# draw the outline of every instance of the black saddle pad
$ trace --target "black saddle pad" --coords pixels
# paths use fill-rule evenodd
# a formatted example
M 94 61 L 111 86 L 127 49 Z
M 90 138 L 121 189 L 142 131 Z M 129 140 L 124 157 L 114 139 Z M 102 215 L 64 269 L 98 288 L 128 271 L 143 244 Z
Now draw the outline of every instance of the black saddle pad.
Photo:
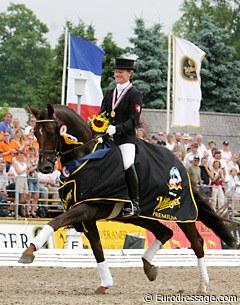
M 186 170 L 183 165 L 169 150 L 162 146 L 138 140 L 136 146 L 136 155 L 135 164 L 139 179 L 140 196 L 141 216 L 151 218 L 162 220 L 181 221 L 195 221 L 197 217 L 197 208 L 193 196 L 188 175 Z M 108 152 L 100 158 L 86 160 L 74 169 L 69 177 L 62 177 L 59 191 L 64 205 L 66 209 L 83 202 L 91 204 L 107 204 L 121 201 L 124 202 L 129 202 L 128 190 L 125 179 L 125 173 L 123 168 L 121 154 L 119 149 L 116 145 L 112 144 Z

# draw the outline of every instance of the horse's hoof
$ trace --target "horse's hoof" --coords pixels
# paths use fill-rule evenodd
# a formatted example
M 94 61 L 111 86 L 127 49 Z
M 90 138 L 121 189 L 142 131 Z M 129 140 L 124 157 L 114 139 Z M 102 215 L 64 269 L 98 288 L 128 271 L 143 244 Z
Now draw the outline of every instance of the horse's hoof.
M 147 273 L 145 273 L 147 277 L 149 280 L 149 281 L 153 281 L 156 280 L 158 273 L 158 268 L 153 265 L 152 265 L 150 269 Z
M 35 257 L 34 255 L 26 254 L 28 253 L 23 253 L 21 257 L 18 261 L 18 263 L 28 264 L 32 263 Z
M 195 294 L 200 295 L 206 295 L 207 293 L 207 285 L 205 283 L 201 282 L 199 285 L 198 290 L 197 288 L 197 293 Z
M 106 294 L 107 292 L 108 287 L 99 286 L 95 291 L 96 294 Z

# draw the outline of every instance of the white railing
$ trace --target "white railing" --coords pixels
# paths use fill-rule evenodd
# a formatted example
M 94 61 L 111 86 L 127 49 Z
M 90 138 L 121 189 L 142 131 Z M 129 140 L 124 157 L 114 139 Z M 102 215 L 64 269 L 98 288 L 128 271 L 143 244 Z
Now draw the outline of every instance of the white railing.
M 56 267 L 73 267 L 71 268 L 79 267 L 83 268 L 96 267 L 96 262 L 91 250 L 84 249 L 82 250 L 58 249 L 42 249 L 35 253 L 35 259 L 33 263 L 28 265 L 18 264 L 18 261 L 24 249 L 0 249 L 0 266 L 24 266 L 35 267 L 39 266 Z M 161 249 L 154 258 L 153 263 L 157 266 L 197 266 L 197 260 L 195 255 L 191 249 Z M 126 249 L 122 250 L 106 250 L 104 251 L 107 263 L 111 267 L 142 267 L 142 262 L 141 257 L 144 251 L 143 249 L 138 250 L 136 249 Z M 240 250 L 210 250 L 205 250 L 206 262 L 208 266 L 240 266 Z
M 221 214 L 222 213 L 230 218 L 237 219 L 239 219 L 234 217 L 240 217 L 240 203 L 239 205 L 240 198 L 237 202 L 234 196 L 230 197 L 225 196 L 225 203 L 224 207 L 220 209 L 219 213 Z M 60 199 L 55 201 L 52 199 L 43 198 L 43 191 L 39 191 L 40 199 L 39 199 L 37 207 L 43 207 L 47 209 L 55 209 L 53 208 L 59 209 L 59 213 L 63 209 L 62 204 Z M 15 200 L 12 202 L 8 202 L 7 205 L 10 205 L 15 208 L 13 209 L 9 212 L 9 216 L 16 218 L 14 219 L 18 219 L 19 215 L 18 214 L 18 208 L 21 204 L 19 203 L 20 195 L 18 190 L 17 189 L 7 191 L 15 194 Z M 211 186 L 209 186 L 205 185 L 206 188 L 211 188 Z M 0 203 L 0 205 L 6 205 L 6 203 Z M 56 192 L 51 192 L 51 194 L 52 194 Z M 32 206 L 32 203 L 30 203 L 30 206 Z M 21 205 L 25 206 L 25 203 Z M 58 195 L 58 192 L 55 193 Z M 31 179 L 33 178 L 29 178 L 27 179 Z M 210 196 L 210 200 L 211 202 L 211 198 Z

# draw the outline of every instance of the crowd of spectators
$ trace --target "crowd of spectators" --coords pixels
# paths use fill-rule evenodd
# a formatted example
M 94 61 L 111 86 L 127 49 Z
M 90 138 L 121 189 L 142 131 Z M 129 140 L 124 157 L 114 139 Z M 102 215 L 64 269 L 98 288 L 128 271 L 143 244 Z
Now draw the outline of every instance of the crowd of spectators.
M 31 115 L 29 119 L 28 126 L 24 127 L 22 126 L 17 118 L 13 118 L 11 113 L 6 113 L 2 122 L 0 122 L 0 216 L 8 216 L 5 210 L 3 213 L 3 203 L 7 203 L 7 199 L 15 197 L 18 194 L 19 203 L 18 214 L 23 217 L 38 217 L 39 203 L 39 198 L 46 199 L 40 202 L 46 211 L 49 203 L 49 199 L 59 199 L 59 206 L 61 206 L 57 188 L 60 171 L 57 163 L 54 173 L 49 175 L 45 175 L 38 172 L 39 145 L 34 135 L 34 129 L 36 122 L 36 118 Z
M 140 138 L 148 142 L 164 146 L 172 152 L 183 164 L 186 168 L 193 183 L 200 191 L 202 193 L 209 197 L 213 207 L 215 210 L 224 208 L 229 206 L 234 210 L 240 211 L 240 169 L 239 171 L 240 160 L 238 152 L 232 152 L 228 141 L 226 140 L 219 144 L 213 139 L 204 143 L 203 135 L 199 134 L 192 136 L 186 133 L 182 135 L 179 131 L 174 134 L 169 133 L 164 136 L 163 132 L 159 130 L 158 134 L 152 135 L 150 139 L 146 137 L 146 133 L 143 129 L 141 132 L 142 136 Z
M 59 199 L 58 190 L 60 172 L 58 163 L 56 162 L 54 173 L 48 174 L 43 174 L 38 172 L 37 168 L 39 153 L 39 146 L 34 134 L 34 129 L 36 122 L 36 118 L 31 115 L 29 119 L 28 126 L 23 127 L 17 118 L 13 118 L 11 113 L 6 113 L 2 122 L 0 122 L 0 217 L 2 210 L 2 203 L 5 203 L 9 197 L 14 197 L 17 191 L 19 195 L 19 215 L 25 217 L 37 217 L 39 205 L 39 198 L 42 199 L 43 205 L 47 207 L 49 203 L 49 199 Z M 193 182 L 199 189 L 203 193 L 211 198 L 212 205 L 214 209 L 220 209 L 226 205 L 227 200 L 230 200 L 235 209 L 240 210 L 240 159 L 237 152 L 232 153 L 229 142 L 226 140 L 219 146 L 215 140 L 211 140 L 204 144 L 203 136 L 199 134 L 192 136 L 186 133 L 182 135 L 179 131 L 174 134 L 169 133 L 165 135 L 163 131 L 159 131 L 156 135 L 152 135 L 151 138 L 147 138 L 147 133 L 143 127 L 137 130 L 137 137 L 148 142 L 163 146 L 171 151 L 185 166 Z

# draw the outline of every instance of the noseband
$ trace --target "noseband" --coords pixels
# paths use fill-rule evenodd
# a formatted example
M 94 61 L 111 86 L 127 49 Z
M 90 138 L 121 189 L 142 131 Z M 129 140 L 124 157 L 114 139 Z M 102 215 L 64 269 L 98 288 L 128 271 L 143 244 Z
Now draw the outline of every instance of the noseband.
M 54 148 L 52 149 L 40 149 L 39 152 L 39 156 L 50 155 L 52 155 L 52 157 L 47 157 L 46 159 L 54 165 L 56 160 L 59 156 L 60 152 L 57 150 L 58 144 L 58 135 L 56 131 L 52 136 L 54 136 Z M 56 129 L 58 125 L 58 122 L 54 119 L 44 119 L 42 120 L 36 120 L 36 123 L 40 123 L 40 124 L 44 123 L 48 123 L 52 122 L 56 124 Z
M 54 137 L 55 135 L 54 148 L 52 149 L 40 149 L 39 154 L 39 156 L 43 156 L 47 154 L 48 155 L 52 155 L 52 157 L 47 157 L 46 159 L 53 164 L 55 164 L 56 159 L 59 157 L 61 158 L 61 157 L 71 153 L 74 152 L 78 151 L 79 149 L 83 149 L 89 144 L 93 142 L 97 142 L 99 140 L 100 136 L 95 137 L 85 143 L 77 142 L 76 143 L 72 142 L 71 144 L 75 146 L 74 147 L 66 151 L 62 152 L 61 149 L 61 142 L 59 142 L 59 137 L 58 130 L 60 127 L 60 126 L 56 120 L 57 119 L 44 119 L 42 120 L 37 120 L 36 123 L 40 123 L 40 124 L 44 123 L 48 123 L 52 122 L 56 124 L 55 132 Z M 58 148 L 59 146 L 59 150 Z

